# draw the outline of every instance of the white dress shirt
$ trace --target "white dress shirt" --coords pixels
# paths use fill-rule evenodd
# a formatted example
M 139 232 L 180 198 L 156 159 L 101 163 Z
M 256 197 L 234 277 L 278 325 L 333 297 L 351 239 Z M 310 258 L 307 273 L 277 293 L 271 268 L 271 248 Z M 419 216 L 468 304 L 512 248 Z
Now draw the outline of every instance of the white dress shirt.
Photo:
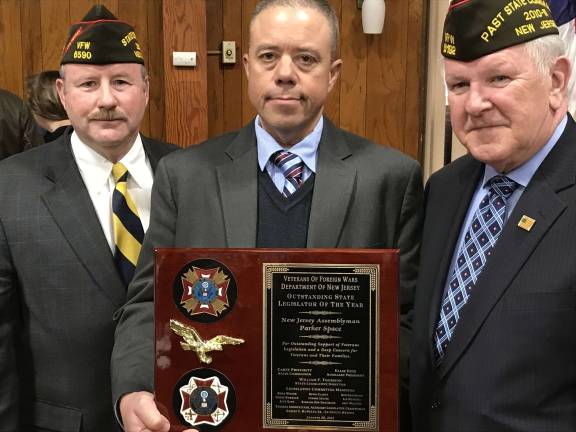
M 115 182 L 111 174 L 113 163 L 82 142 L 75 131 L 71 137 L 72 151 L 85 185 L 88 191 L 111 250 L 115 252 L 112 218 L 112 196 L 115 186 Z M 127 185 L 128 192 L 136 205 L 143 228 L 145 233 L 149 225 L 151 192 L 153 181 L 153 171 L 145 153 L 140 135 L 139 134 L 129 152 L 119 161 L 129 170 Z

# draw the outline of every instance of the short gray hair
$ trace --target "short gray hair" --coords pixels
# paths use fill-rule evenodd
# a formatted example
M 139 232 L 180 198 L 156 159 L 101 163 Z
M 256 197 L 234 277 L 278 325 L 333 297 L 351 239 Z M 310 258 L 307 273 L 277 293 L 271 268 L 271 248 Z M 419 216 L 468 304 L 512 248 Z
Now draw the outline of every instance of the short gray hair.
M 328 21 L 331 32 L 331 52 L 332 60 L 335 60 L 337 56 L 337 51 L 340 38 L 339 25 L 338 17 L 328 0 L 261 0 L 256 6 L 251 18 L 250 27 L 257 16 L 266 9 L 273 7 L 309 8 L 319 11 Z
M 528 56 L 532 61 L 540 74 L 547 75 L 550 71 L 550 69 L 558 57 L 565 55 L 565 45 L 562 39 L 557 34 L 551 34 L 526 42 L 524 47 Z

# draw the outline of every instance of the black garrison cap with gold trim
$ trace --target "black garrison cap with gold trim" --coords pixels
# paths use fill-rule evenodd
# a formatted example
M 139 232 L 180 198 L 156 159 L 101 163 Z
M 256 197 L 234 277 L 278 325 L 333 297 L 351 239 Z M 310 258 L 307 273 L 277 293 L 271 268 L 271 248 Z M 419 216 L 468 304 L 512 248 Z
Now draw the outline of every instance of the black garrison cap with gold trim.
M 445 21 L 441 49 L 442 55 L 447 58 L 463 61 L 470 61 L 506 48 L 526 42 L 550 34 L 558 34 L 558 30 L 546 0 L 451 0 Z
M 71 26 L 68 38 L 62 54 L 61 64 L 73 63 L 82 64 L 95 64 L 99 65 L 117 63 L 135 63 L 144 64 L 144 58 L 133 27 L 125 22 L 120 21 L 107 9 L 102 5 L 95 5 L 83 19 L 82 21 Z

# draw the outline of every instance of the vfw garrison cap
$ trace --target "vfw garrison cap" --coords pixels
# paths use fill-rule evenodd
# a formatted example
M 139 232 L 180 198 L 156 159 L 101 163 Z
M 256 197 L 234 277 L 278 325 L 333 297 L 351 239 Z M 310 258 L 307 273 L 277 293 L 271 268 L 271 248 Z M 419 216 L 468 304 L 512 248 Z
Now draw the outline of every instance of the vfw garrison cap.
M 106 8 L 102 5 L 95 5 L 81 21 L 71 26 L 66 44 L 63 50 L 61 64 L 73 63 L 82 64 L 94 64 L 99 65 L 117 63 L 135 63 L 144 64 L 144 58 L 133 27 L 125 22 L 120 21 Z
M 470 61 L 506 48 L 526 42 L 547 35 L 559 33 L 546 0 L 451 0 L 444 24 L 441 49 L 442 55 L 447 58 L 463 61 Z

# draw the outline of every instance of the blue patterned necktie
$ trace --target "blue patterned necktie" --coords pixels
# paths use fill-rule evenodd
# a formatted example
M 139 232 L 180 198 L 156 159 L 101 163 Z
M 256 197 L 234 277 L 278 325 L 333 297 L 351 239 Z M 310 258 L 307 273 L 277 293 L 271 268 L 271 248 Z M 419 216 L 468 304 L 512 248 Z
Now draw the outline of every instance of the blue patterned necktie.
M 291 196 L 299 188 L 303 181 L 303 172 L 304 164 L 300 157 L 295 154 L 285 151 L 277 151 L 271 157 L 273 163 L 280 168 L 285 177 L 285 181 L 282 193 L 285 197 Z
M 482 270 L 504 226 L 507 201 L 519 184 L 503 175 L 498 175 L 489 180 L 490 189 L 481 202 L 465 235 L 464 241 L 459 251 L 454 268 L 449 280 L 449 285 L 444 296 L 438 322 L 434 334 L 435 356 L 437 362 L 441 361 L 460 317 L 460 311 L 467 302 Z
M 144 236 L 143 227 L 136 206 L 128 192 L 127 187 L 127 180 L 129 173 L 126 167 L 121 163 L 115 163 L 112 168 L 112 175 L 116 183 L 112 198 L 113 221 L 115 250 L 114 258 L 118 269 L 126 286 L 127 286 L 132 279 Z

